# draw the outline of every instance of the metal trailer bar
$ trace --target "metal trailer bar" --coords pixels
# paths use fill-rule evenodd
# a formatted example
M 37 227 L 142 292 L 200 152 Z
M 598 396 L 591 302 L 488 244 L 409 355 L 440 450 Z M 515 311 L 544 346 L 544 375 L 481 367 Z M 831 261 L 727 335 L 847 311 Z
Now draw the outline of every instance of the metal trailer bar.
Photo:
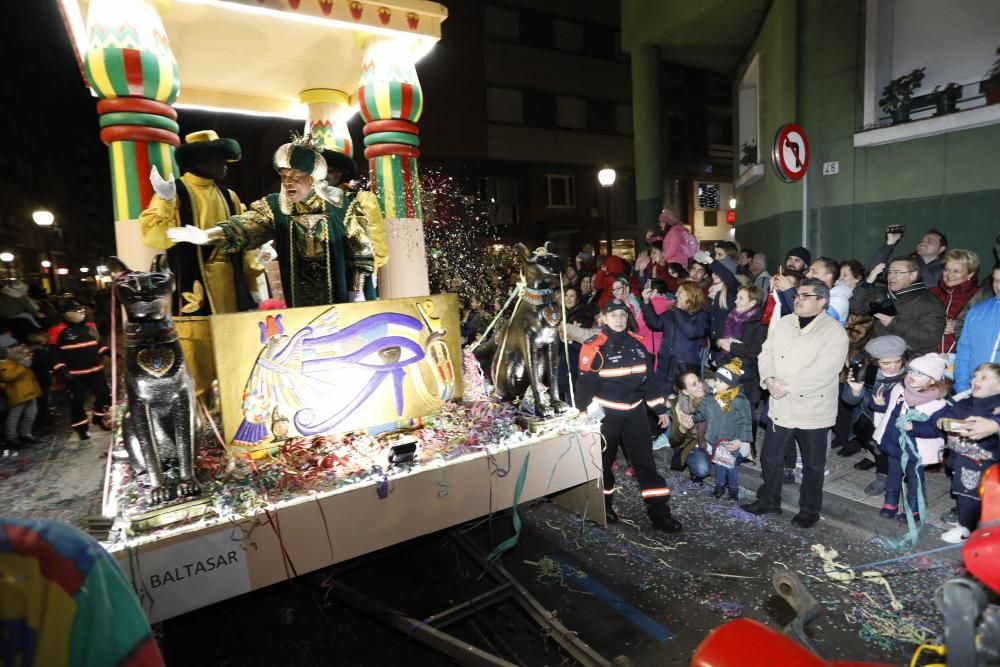
M 331 581 L 329 585 L 331 593 L 348 604 L 394 628 L 398 629 L 414 639 L 452 658 L 461 664 L 473 667 L 518 667 L 514 664 L 488 653 L 418 620 L 371 599 L 352 588 L 336 581 Z
M 495 587 L 489 591 L 455 606 L 426 618 L 424 622 L 440 629 L 459 621 L 479 611 L 502 601 L 510 595 L 510 585 L 506 584 Z
M 567 628 L 519 583 L 498 561 L 488 563 L 471 540 L 463 533 L 456 530 L 452 533 L 455 540 L 498 584 L 511 586 L 511 596 L 540 627 L 544 629 L 549 636 L 580 665 L 587 667 L 611 667 L 611 663 L 578 638 L 576 634 Z

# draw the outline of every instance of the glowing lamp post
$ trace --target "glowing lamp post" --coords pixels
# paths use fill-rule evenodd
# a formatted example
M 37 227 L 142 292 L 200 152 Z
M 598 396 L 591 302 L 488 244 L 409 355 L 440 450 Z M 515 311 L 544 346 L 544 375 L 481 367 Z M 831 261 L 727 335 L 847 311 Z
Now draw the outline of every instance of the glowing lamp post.
M 604 209 L 607 240 L 607 256 L 609 257 L 613 254 L 612 247 L 613 249 L 612 231 L 610 213 L 610 199 L 611 191 L 616 179 L 616 173 L 614 169 L 608 168 L 603 168 L 598 173 L 598 180 L 601 186 L 605 191 L 605 204 Z
M 5 268 L 6 278 L 9 283 L 12 280 L 11 265 L 15 258 L 12 252 L 0 252 L 0 262 L 4 262 Z
M 54 214 L 47 210 L 42 209 L 32 212 L 32 219 L 37 226 L 44 229 L 48 229 L 54 225 Z M 46 233 L 45 237 L 46 261 L 42 263 L 43 267 L 48 268 L 52 266 L 52 259 L 50 238 Z M 57 290 L 56 284 L 54 276 L 50 276 L 51 283 L 51 289 L 53 293 Z

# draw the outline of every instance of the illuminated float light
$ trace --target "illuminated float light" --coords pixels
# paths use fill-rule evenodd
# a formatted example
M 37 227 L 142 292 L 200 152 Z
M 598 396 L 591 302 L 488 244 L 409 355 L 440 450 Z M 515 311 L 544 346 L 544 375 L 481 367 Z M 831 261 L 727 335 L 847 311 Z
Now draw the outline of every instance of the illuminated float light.
M 407 44 L 413 64 L 417 62 L 428 54 L 433 48 L 437 40 L 424 35 L 410 35 L 404 39 L 399 31 L 382 27 L 345 21 L 324 17 L 276 10 L 261 6 L 238 4 L 221 0 L 175 0 L 179 3 L 212 6 L 231 11 L 264 16 L 272 19 L 294 21 L 316 25 L 326 28 L 337 28 L 357 33 L 388 36 L 401 43 Z

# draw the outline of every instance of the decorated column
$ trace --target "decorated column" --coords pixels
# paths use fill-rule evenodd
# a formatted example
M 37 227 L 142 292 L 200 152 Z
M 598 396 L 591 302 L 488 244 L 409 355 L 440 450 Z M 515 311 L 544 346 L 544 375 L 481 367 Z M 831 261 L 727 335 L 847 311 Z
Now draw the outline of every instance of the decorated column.
M 385 299 L 429 294 L 418 174 L 419 130 L 416 124 L 420 117 L 423 105 L 422 91 L 417 77 L 412 53 L 400 43 L 384 37 L 372 37 L 366 45 L 358 94 L 361 115 L 366 122 L 364 129 L 365 156 L 369 163 L 371 188 L 381 203 L 386 223 L 390 262 L 380 271 L 380 293 Z
M 170 106 L 178 96 L 179 83 L 178 67 L 170 48 L 163 25 L 153 0 L 91 0 L 87 20 L 88 45 L 84 60 L 85 72 L 93 90 L 100 99 L 98 103 L 100 138 L 109 148 L 116 231 L 117 255 L 132 267 L 147 267 L 155 252 L 143 244 L 136 220 L 153 195 L 149 179 L 151 167 L 155 165 L 165 179 L 176 172 L 172 149 L 180 143 L 176 111 Z
M 353 156 L 353 143 L 347 125 L 350 98 L 347 93 L 338 90 L 317 88 L 302 91 L 299 96 L 301 102 L 308 107 L 307 131 L 317 145 L 324 149 L 340 152 L 348 156 Z

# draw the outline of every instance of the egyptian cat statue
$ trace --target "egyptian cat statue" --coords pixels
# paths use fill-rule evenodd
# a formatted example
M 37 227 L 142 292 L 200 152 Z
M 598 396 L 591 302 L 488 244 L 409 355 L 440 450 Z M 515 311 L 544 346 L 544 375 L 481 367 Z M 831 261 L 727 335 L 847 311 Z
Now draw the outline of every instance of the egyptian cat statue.
M 164 255 L 158 255 L 149 272 L 133 271 L 117 258 L 111 259 L 116 299 L 126 311 L 127 319 L 124 329 L 127 400 L 123 423 L 124 442 L 135 470 L 148 476 L 150 503 L 156 505 L 177 497 L 197 496 L 201 491 L 194 471 L 198 426 L 193 382 L 185 365 L 181 347 L 170 313 L 174 279 Z M 168 487 L 166 471 L 176 469 L 176 489 Z

